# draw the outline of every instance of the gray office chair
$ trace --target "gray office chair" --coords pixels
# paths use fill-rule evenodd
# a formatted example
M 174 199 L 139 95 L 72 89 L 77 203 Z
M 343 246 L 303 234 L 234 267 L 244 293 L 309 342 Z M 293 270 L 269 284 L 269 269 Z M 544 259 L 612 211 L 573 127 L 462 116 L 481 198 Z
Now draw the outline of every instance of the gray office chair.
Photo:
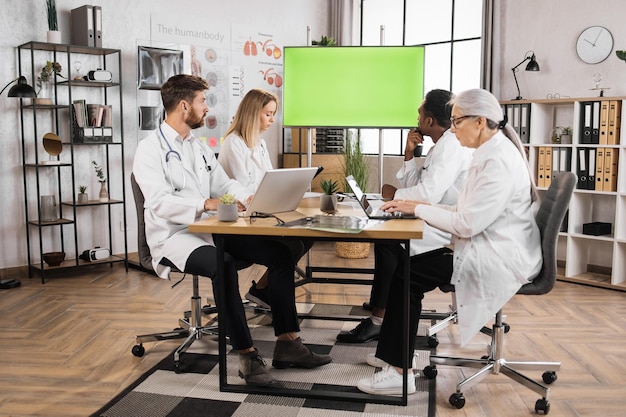
M 504 358 L 504 337 L 506 326 L 503 322 L 502 309 L 496 315 L 491 334 L 491 343 L 488 356 L 478 359 L 438 356 L 430 356 L 431 364 L 438 364 L 476 368 L 480 370 L 457 384 L 456 392 L 451 395 L 449 399 L 450 404 L 459 409 L 465 405 L 465 399 L 462 390 L 470 387 L 481 381 L 489 374 L 503 374 L 543 396 L 535 402 L 535 412 L 547 414 L 550 408 L 548 387 L 522 374 L 517 370 L 543 370 L 542 380 L 546 384 L 550 384 L 557 380 L 556 371 L 560 369 L 560 362 L 533 362 L 509 361 Z M 576 175 L 571 172 L 563 172 L 554 176 L 550 186 L 544 196 L 536 216 L 536 221 L 541 233 L 541 243 L 543 255 L 543 265 L 539 274 L 533 281 L 522 286 L 518 293 L 524 295 L 539 295 L 549 293 L 555 285 L 557 273 L 557 265 L 556 248 L 558 235 L 577 181 Z M 436 365 L 429 365 L 424 370 L 425 377 L 434 378 L 437 374 Z
M 206 335 L 217 335 L 217 325 L 215 316 L 206 327 L 202 325 L 202 312 L 209 313 L 216 312 L 215 308 L 208 310 L 202 307 L 198 283 L 199 279 L 198 275 L 192 275 L 193 283 L 191 302 L 191 310 L 185 313 L 183 318 L 179 320 L 179 328 L 166 332 L 140 335 L 136 336 L 136 344 L 131 351 L 134 356 L 141 357 L 146 353 L 142 343 L 185 338 L 184 342 L 175 350 L 173 355 L 176 373 L 180 372 L 180 357 L 194 342 Z M 144 197 L 135 179 L 134 174 L 131 174 L 131 183 L 137 214 L 138 248 L 140 266 L 150 272 L 154 273 L 150 251 L 145 234 L 144 211 Z M 173 272 L 181 272 L 174 268 Z

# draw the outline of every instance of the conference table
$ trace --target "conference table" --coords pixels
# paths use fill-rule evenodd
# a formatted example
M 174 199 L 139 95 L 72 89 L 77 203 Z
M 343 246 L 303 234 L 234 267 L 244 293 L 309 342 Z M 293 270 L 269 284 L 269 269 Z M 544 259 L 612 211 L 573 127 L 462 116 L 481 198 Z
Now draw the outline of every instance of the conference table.
M 273 216 L 257 218 L 241 217 L 233 222 L 219 222 L 216 215 L 188 225 L 191 233 L 208 233 L 213 235 L 217 251 L 217 260 L 216 289 L 222 293 L 220 299 L 225 299 L 223 286 L 219 284 L 224 270 L 224 237 L 231 235 L 244 235 L 253 238 L 267 238 L 294 239 L 317 241 L 335 241 L 385 243 L 395 242 L 404 244 L 406 256 L 404 264 L 405 282 L 403 353 L 404 359 L 403 369 L 406 376 L 409 361 L 408 342 L 409 293 L 409 239 L 422 239 L 423 221 L 419 219 L 362 220 L 363 229 L 356 233 L 344 233 L 332 230 L 315 228 L 311 220 L 320 218 L 319 198 L 303 198 L 296 211 L 277 213 Z M 218 303 L 217 308 L 218 312 L 219 382 L 220 391 L 227 392 L 334 400 L 403 405 L 407 404 L 408 398 L 406 377 L 403 382 L 403 396 L 374 395 L 361 392 L 354 388 L 354 392 L 313 391 L 272 386 L 266 387 L 256 387 L 228 383 L 227 374 L 225 323 L 226 315 L 222 311 L 222 306 Z M 333 220 L 363 218 L 364 214 L 361 208 L 341 204 Z M 300 224 L 300 227 L 288 227 L 294 223 Z

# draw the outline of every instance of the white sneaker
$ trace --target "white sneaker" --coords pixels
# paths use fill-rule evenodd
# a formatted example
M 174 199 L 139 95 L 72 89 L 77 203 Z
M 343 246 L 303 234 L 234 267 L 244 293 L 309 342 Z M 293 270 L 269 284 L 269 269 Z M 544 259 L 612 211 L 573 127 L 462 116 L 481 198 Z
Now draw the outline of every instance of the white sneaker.
M 361 379 L 357 384 L 357 388 L 362 391 L 370 394 L 381 395 L 402 395 L 403 380 L 403 376 L 396 371 L 392 366 L 387 366 L 380 371 L 377 372 L 370 378 Z M 407 393 L 412 394 L 416 392 L 414 375 L 410 374 L 407 380 Z
M 366 359 L 366 363 L 372 367 L 383 368 L 390 365 L 381 359 L 375 356 L 375 353 L 371 353 L 367 355 Z M 416 363 L 417 353 L 415 353 L 412 359 L 412 362 L 410 367 L 414 369 L 414 373 L 416 369 Z

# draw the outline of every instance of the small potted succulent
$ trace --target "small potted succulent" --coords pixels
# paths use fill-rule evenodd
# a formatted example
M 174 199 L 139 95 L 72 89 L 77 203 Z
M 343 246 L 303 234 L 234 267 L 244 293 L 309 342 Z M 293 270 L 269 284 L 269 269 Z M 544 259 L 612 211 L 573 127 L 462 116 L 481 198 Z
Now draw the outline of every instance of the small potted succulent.
M 233 195 L 229 194 L 224 194 L 219 198 L 220 202 L 218 203 L 217 212 L 217 220 L 227 222 L 232 222 L 237 220 L 239 216 L 237 203 L 237 199 Z
M 571 127 L 556 126 L 553 130 L 551 138 L 552 143 L 559 144 L 572 144 L 572 131 Z
M 322 189 L 324 194 L 320 196 L 320 209 L 321 211 L 329 214 L 333 214 L 337 212 L 337 197 L 336 193 L 338 190 L 339 186 L 338 182 L 331 179 L 322 179 L 320 182 L 320 186 Z
M 80 204 L 84 204 L 88 202 L 88 194 L 86 193 L 87 187 L 86 185 L 79 185 L 78 189 L 79 193 L 77 197 L 77 202 Z

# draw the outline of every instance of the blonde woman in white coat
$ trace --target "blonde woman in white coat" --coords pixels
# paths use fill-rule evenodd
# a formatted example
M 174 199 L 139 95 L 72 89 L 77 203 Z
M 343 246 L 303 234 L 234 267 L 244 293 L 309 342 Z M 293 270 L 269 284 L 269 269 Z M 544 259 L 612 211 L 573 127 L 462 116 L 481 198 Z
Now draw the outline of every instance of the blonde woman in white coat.
M 272 93 L 261 89 L 251 89 L 244 97 L 237 110 L 232 123 L 226 132 L 224 141 L 220 148 L 218 159 L 227 174 L 241 183 L 255 193 L 266 171 L 273 168 L 265 140 L 261 136 L 274 123 L 278 105 L 278 97 Z M 271 298 L 268 275 L 266 272 L 258 281 L 253 281 L 250 290 L 246 293 L 246 298 L 265 308 L 271 309 Z M 294 240 L 280 241 L 289 247 L 296 263 L 311 247 L 313 243 Z
M 398 211 L 413 213 L 432 226 L 451 233 L 454 252 L 444 249 L 437 255 L 411 264 L 411 294 L 409 334 L 416 334 L 423 293 L 446 282 L 454 284 L 457 298 L 461 344 L 465 345 L 524 284 L 530 281 L 539 273 L 542 263 L 539 231 L 535 221 L 532 205 L 538 196 L 519 137 L 507 123 L 497 99 L 486 90 L 474 89 L 461 93 L 452 100 L 452 129 L 463 146 L 475 149 L 465 185 L 455 206 L 436 205 L 415 201 L 394 200 L 386 203 L 382 209 L 392 212 Z M 383 372 L 359 382 L 358 388 L 364 392 L 392 394 L 402 392 L 402 302 L 404 284 L 402 271 L 396 271 L 375 356 L 392 365 Z M 414 351 L 414 338 L 410 337 L 409 353 Z

